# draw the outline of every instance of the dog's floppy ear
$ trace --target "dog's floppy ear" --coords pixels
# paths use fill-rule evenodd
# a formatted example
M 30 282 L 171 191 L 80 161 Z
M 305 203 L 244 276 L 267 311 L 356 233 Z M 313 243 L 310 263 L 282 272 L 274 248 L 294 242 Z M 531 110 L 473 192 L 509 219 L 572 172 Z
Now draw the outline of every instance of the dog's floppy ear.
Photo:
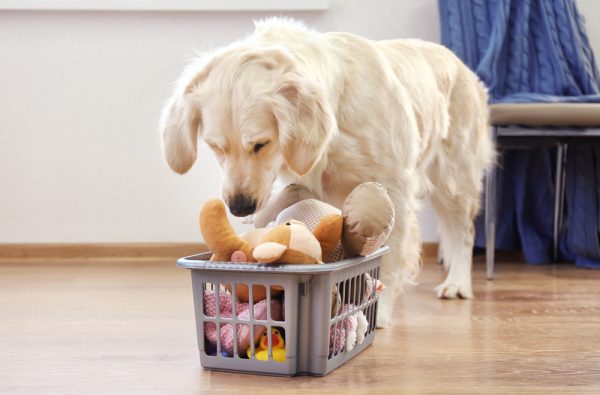
M 299 175 L 304 175 L 311 171 L 314 166 L 321 157 L 337 128 L 335 117 L 325 97 L 325 93 L 321 87 L 312 81 L 303 78 L 295 72 L 290 71 L 283 74 L 277 89 L 274 110 L 274 114 L 278 122 L 280 143 L 283 148 L 283 154 L 289 168 Z
M 160 124 L 160 130 L 162 134 L 162 145 L 164 157 L 173 171 L 182 174 L 188 171 L 196 160 L 198 134 L 201 127 L 201 111 L 195 95 L 195 91 L 208 75 L 212 66 L 208 64 L 199 64 L 195 62 L 186 69 L 181 76 L 174 94 L 169 100 L 163 111 Z

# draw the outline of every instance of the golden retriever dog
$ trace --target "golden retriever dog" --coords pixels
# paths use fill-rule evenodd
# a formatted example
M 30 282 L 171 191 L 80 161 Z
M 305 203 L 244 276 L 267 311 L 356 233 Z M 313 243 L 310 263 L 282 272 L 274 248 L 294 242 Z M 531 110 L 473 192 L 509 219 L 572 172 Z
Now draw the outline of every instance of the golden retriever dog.
M 188 171 L 196 159 L 198 138 L 202 139 L 212 150 L 224 171 L 221 194 L 232 214 L 243 217 L 260 210 L 268 200 L 276 180 L 304 185 L 327 202 L 339 207 L 351 190 L 360 183 L 374 180 L 386 187 L 396 207 L 396 223 L 388 243 L 392 252 L 384 257 L 381 276 L 388 290 L 381 295 L 377 326 L 390 326 L 394 300 L 400 290 L 413 282 L 420 269 L 420 241 L 417 215 L 422 197 L 428 194 L 437 212 L 441 242 L 441 255 L 448 272 L 446 280 L 435 289 L 439 298 L 472 298 L 471 276 L 474 218 L 478 212 L 484 172 L 494 161 L 494 150 L 488 127 L 487 93 L 477 77 L 456 56 L 440 45 L 412 39 L 373 41 L 346 33 L 318 33 L 293 20 L 276 18 L 257 22 L 255 32 L 248 37 L 197 59 L 185 69 L 163 113 L 161 124 L 164 156 L 172 169 L 179 174 Z

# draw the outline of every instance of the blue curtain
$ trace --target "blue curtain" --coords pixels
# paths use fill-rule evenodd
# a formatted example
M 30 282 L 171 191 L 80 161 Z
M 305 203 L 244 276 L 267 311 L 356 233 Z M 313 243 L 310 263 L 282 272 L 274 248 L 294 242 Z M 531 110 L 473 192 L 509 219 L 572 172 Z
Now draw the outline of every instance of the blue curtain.
M 450 48 L 478 75 L 488 88 L 491 102 L 600 102 L 599 75 L 582 18 L 578 11 L 574 0 L 439 0 L 443 44 Z M 546 148 L 527 151 L 505 151 L 499 173 L 497 249 L 522 249 L 529 263 L 549 263 L 551 254 L 554 196 L 552 152 Z M 567 163 L 565 221 L 560 246 L 562 257 L 574 261 L 579 266 L 600 268 L 600 245 L 598 241 L 600 221 L 600 189 L 597 180 L 600 176 L 600 144 L 569 144 Z M 476 247 L 485 247 L 483 223 L 480 216 L 477 223 Z

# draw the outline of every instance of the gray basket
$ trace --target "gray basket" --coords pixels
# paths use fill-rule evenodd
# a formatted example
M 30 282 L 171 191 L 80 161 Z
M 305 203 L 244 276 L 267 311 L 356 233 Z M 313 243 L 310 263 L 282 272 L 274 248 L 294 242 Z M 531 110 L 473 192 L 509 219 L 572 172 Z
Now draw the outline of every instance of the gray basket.
M 210 253 L 196 255 L 179 259 L 177 265 L 191 270 L 197 333 L 201 365 L 209 369 L 262 374 L 290 376 L 300 374 L 325 375 L 339 367 L 357 355 L 374 341 L 378 298 L 375 289 L 375 280 L 379 279 L 381 256 L 390 251 L 387 246 L 366 257 L 360 257 L 322 265 L 275 265 L 245 264 L 208 261 Z M 362 323 L 366 326 L 364 339 L 350 350 L 352 335 L 352 324 L 362 312 Z M 273 354 L 279 355 L 277 331 L 285 338 L 285 357 L 282 363 L 274 359 Z M 240 288 L 250 294 L 247 305 L 234 303 L 237 293 L 241 293 Z M 253 293 L 266 292 L 266 299 L 273 302 L 252 303 Z M 237 346 L 244 343 L 242 339 L 248 339 L 249 353 Z M 253 340 L 262 333 L 261 342 L 256 348 Z M 268 360 L 259 360 L 257 356 L 268 357 Z M 227 315 L 230 304 L 232 312 Z M 261 345 L 267 343 L 266 349 Z

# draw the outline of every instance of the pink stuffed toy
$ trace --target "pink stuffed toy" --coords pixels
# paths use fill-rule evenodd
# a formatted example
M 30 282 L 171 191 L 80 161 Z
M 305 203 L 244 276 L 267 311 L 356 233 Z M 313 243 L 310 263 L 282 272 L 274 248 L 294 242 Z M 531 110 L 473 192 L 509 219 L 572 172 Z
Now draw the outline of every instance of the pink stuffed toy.
M 345 350 L 349 352 L 358 344 L 362 344 L 369 326 L 369 323 L 363 311 L 360 310 L 339 321 L 334 325 L 330 325 L 330 330 L 329 351 L 330 355 L 339 353 Z M 371 300 L 375 294 L 382 291 L 386 288 L 381 281 L 377 279 L 373 279 L 368 273 L 364 273 L 364 280 L 365 282 L 363 295 L 357 300 L 361 303 Z M 339 302 L 333 304 L 332 318 L 337 315 L 341 316 L 351 311 L 356 307 L 352 304 L 344 304 L 340 310 L 341 297 Z
M 225 324 L 221 323 L 220 331 L 221 341 L 221 349 L 233 355 L 233 343 L 234 341 L 232 324 Z M 222 289 L 219 293 L 220 318 L 232 318 L 232 299 L 231 294 Z M 249 325 L 239 325 L 238 323 L 237 328 L 238 352 L 240 354 L 245 353 L 247 348 L 250 344 L 250 329 Z M 204 312 L 207 317 L 216 317 L 216 295 L 214 291 L 205 291 L 204 296 Z M 254 312 L 254 319 L 259 320 L 267 320 L 267 307 L 266 300 L 262 300 L 254 304 L 253 308 Z M 205 337 L 211 344 L 216 345 L 217 339 L 217 329 L 215 323 L 209 322 L 205 322 Z M 282 309 L 281 302 L 276 299 L 271 299 L 271 319 L 277 321 L 282 321 Z M 236 302 L 236 312 L 239 320 L 249 320 L 249 303 Z M 266 331 L 266 327 L 262 325 L 255 325 L 254 334 L 254 342 L 258 342 L 263 333 Z
M 356 344 L 362 344 L 366 334 L 369 324 L 362 310 L 350 315 L 346 318 L 337 322 L 336 324 L 330 326 L 330 331 L 329 354 L 336 354 L 345 350 L 350 351 L 353 349 Z M 340 315 L 346 314 L 354 309 L 354 306 L 350 304 L 344 304 Z M 334 341 L 334 335 L 335 337 L 335 344 Z

